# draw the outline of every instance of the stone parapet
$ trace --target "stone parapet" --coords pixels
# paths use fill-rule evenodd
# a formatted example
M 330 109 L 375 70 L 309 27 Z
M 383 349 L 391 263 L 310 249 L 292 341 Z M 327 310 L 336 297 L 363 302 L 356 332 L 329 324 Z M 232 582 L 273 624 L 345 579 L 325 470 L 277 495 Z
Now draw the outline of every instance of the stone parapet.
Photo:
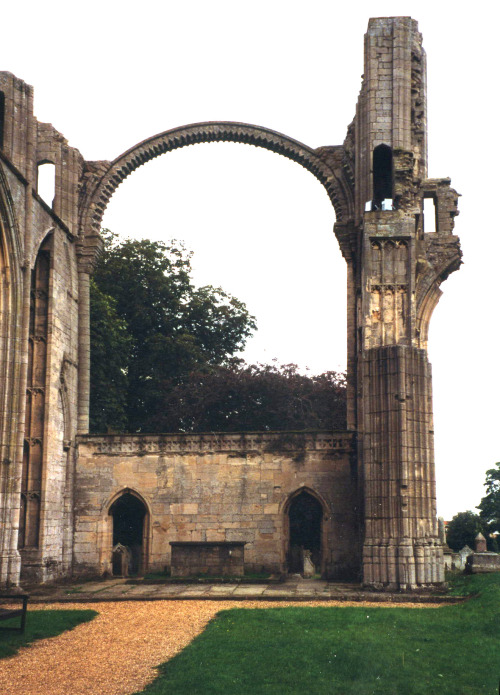
M 111 455 L 129 456 L 173 452 L 179 453 L 268 452 L 285 452 L 301 450 L 314 451 L 329 451 L 333 453 L 346 454 L 353 450 L 355 432 L 292 432 L 284 431 L 280 432 L 207 433 L 198 434 L 186 433 L 179 433 L 152 435 L 120 435 L 79 435 L 77 439 L 78 444 L 94 455 L 106 454 Z

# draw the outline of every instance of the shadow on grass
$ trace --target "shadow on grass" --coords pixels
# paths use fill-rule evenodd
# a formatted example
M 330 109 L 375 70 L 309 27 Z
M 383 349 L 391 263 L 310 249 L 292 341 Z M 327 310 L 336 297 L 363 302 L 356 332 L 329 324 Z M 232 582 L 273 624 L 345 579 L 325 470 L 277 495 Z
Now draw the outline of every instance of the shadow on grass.
M 17 652 L 20 647 L 25 646 L 39 639 L 56 636 L 67 630 L 72 629 L 81 623 L 89 621 L 98 614 L 92 610 L 44 610 L 34 611 L 30 610 L 27 614 L 25 634 L 16 633 L 1 629 L 10 625 L 18 627 L 19 618 L 1 622 L 0 628 L 0 659 L 12 656 Z
M 477 695 L 481 693 L 497 695 L 500 675 L 500 574 L 468 577 L 459 590 L 476 596 L 466 603 L 438 608 L 291 607 L 260 610 L 238 609 L 222 611 L 186 649 L 161 667 L 159 677 L 143 691 L 143 695 L 219 695 L 300 694 L 307 692 L 323 695 L 431 695 Z

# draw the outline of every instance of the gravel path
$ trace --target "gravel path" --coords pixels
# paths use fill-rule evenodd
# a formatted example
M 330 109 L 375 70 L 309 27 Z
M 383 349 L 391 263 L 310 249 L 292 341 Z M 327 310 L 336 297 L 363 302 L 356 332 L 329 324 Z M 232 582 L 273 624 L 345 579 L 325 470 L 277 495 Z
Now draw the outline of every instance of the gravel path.
M 293 605 L 308 606 L 358 606 L 374 607 L 389 606 L 394 609 L 395 604 L 354 602 L 316 601 L 296 603 L 291 602 L 239 601 L 192 601 L 129 602 L 82 604 L 47 604 L 32 608 L 38 610 L 55 608 L 70 609 L 90 608 L 98 611 L 99 615 L 92 620 L 54 638 L 40 640 L 22 650 L 14 657 L 0 661 L 0 695 L 127 695 L 141 690 L 156 677 L 156 666 L 169 659 L 188 644 L 220 610 L 232 608 L 268 608 Z M 404 608 L 439 607 L 435 604 L 404 604 Z

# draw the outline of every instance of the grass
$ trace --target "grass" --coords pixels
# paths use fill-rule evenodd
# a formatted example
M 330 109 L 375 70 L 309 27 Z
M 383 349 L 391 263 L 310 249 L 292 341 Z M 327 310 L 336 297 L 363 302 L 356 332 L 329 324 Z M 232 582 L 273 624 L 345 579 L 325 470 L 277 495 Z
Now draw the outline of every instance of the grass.
M 18 627 L 20 619 L 16 618 L 0 622 L 0 659 L 12 656 L 17 652 L 20 647 L 25 646 L 39 639 L 56 636 L 67 630 L 72 629 L 81 623 L 89 621 L 98 614 L 92 610 L 45 610 L 33 611 L 29 610 L 27 615 L 25 633 L 21 634 L 1 629 L 10 625 Z
M 237 693 L 241 695 L 292 695 L 313 692 L 319 695 L 459 695 L 498 694 L 500 674 L 500 574 L 458 578 L 452 590 L 474 596 L 465 603 L 433 609 L 338 607 L 326 608 L 294 607 L 263 610 L 234 609 L 221 612 L 187 648 L 160 668 L 160 676 L 143 691 L 143 695 L 220 695 Z

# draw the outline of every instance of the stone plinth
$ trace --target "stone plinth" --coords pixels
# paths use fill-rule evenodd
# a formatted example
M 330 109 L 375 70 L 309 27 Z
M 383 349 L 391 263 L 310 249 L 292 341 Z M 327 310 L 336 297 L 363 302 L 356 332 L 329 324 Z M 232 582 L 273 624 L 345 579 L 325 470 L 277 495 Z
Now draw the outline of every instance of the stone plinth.
M 472 553 L 467 559 L 465 571 L 468 573 L 479 573 L 500 572 L 500 554 L 484 552 L 480 553 Z
M 171 542 L 172 553 L 171 558 L 171 577 L 191 577 L 199 575 L 218 576 L 244 576 L 244 550 L 245 542 Z

